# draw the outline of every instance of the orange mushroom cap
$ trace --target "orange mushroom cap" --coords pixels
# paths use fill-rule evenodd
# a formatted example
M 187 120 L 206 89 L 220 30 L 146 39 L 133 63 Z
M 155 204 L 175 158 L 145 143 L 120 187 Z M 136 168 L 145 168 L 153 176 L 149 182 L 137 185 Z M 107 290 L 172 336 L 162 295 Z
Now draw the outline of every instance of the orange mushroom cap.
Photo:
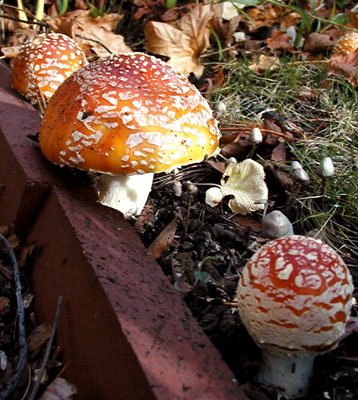
M 196 88 L 183 76 L 159 59 L 140 53 L 132 53 L 121 55 L 112 55 L 92 63 L 73 74 L 57 91 L 49 103 L 44 115 L 39 133 L 39 138 L 42 151 L 50 161 L 60 165 L 68 165 L 81 169 L 116 174 L 150 173 L 173 170 L 181 165 L 202 161 L 206 156 L 211 156 L 217 149 L 220 136 L 216 121 L 207 102 Z
M 12 76 L 12 84 L 14 89 L 18 91 L 33 102 L 36 102 L 36 98 L 41 92 L 46 99 L 49 100 L 58 87 L 74 72 L 83 66 L 87 64 L 86 57 L 75 41 L 64 34 L 50 33 L 48 34 L 41 34 L 33 38 L 22 46 L 17 57 L 15 59 Z
M 346 54 L 350 54 L 358 49 L 358 33 L 353 31 L 350 31 L 338 39 L 338 40 L 335 46 L 335 53 L 342 52 Z
M 334 348 L 343 334 L 346 323 L 348 319 L 352 302 L 352 294 L 353 290 L 352 279 L 348 269 L 340 256 L 329 246 L 311 238 L 296 235 L 274 240 L 262 247 L 248 262 L 242 274 L 238 287 L 238 306 L 241 319 L 258 346 L 269 353 L 277 356 L 288 355 L 298 355 L 301 351 L 313 354 L 326 352 Z

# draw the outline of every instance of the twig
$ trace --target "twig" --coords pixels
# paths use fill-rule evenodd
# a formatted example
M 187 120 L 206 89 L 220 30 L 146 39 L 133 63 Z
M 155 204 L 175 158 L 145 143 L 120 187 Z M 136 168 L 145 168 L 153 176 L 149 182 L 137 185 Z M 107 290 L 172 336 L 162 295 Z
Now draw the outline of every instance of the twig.
M 113 54 L 113 53 L 105 44 L 98 40 L 88 37 L 82 35 L 76 34 L 75 36 L 80 38 L 84 40 L 93 41 L 93 42 L 98 44 L 104 48 L 109 54 Z
M 40 371 L 38 375 L 36 383 L 28 399 L 29 400 L 34 400 L 40 386 L 41 385 L 42 377 L 44 373 L 49 357 L 50 353 L 53 343 L 57 328 L 57 326 L 60 314 L 62 301 L 62 296 L 59 296 L 58 299 L 56 313 L 51 333 L 42 363 Z
M 26 24 L 31 25 L 33 24 L 42 26 L 48 29 L 48 24 L 46 23 L 34 21 L 30 21 L 24 20 L 18 18 L 3 14 L 0 14 L 0 18 L 3 18 Z
M 18 363 L 14 374 L 5 388 L 0 394 L 0 399 L 5 399 L 12 393 L 16 386 L 19 380 L 24 367 L 26 365 L 28 348 L 26 340 L 25 332 L 24 319 L 24 305 L 22 295 L 20 275 L 19 267 L 13 250 L 10 244 L 6 238 L 0 233 L 0 238 L 4 243 L 9 253 L 11 261 L 13 265 L 14 273 L 14 277 L 16 288 L 17 307 L 18 327 L 19 336 L 20 354 L 20 358 Z

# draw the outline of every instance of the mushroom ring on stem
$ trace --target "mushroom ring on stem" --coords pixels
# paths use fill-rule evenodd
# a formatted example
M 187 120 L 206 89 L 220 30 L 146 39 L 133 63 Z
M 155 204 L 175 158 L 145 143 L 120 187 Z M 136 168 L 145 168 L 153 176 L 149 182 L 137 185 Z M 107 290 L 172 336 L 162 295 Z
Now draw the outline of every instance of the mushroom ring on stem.
M 99 190 L 99 199 L 101 203 L 119 210 L 127 217 L 139 214 L 144 206 L 151 188 L 154 172 L 169 172 L 183 165 L 200 162 L 218 151 L 218 147 L 220 135 L 217 124 L 209 105 L 197 89 L 186 78 L 164 62 L 154 57 L 139 52 L 120 55 L 112 55 L 92 63 L 78 71 L 62 84 L 49 103 L 44 115 L 39 133 L 39 139 L 42 152 L 53 163 L 102 173 L 98 186 Z
M 41 34 L 26 42 L 21 48 L 14 62 L 12 76 L 12 84 L 14 89 L 18 91 L 34 103 L 37 101 L 37 97 L 43 95 L 46 100 L 49 100 L 60 85 L 77 70 L 87 64 L 87 60 L 84 54 L 75 41 L 66 35 L 55 33 Z
M 242 321 L 251 336 L 262 351 L 262 362 L 257 377 L 261 384 L 274 386 L 288 398 L 300 397 L 306 393 L 313 368 L 313 360 L 315 355 L 324 353 L 336 347 L 344 332 L 351 308 L 353 288 L 351 275 L 341 257 L 329 246 L 311 238 L 295 235 L 271 241 L 261 248 L 248 262 L 239 281 L 237 294 L 239 314 Z

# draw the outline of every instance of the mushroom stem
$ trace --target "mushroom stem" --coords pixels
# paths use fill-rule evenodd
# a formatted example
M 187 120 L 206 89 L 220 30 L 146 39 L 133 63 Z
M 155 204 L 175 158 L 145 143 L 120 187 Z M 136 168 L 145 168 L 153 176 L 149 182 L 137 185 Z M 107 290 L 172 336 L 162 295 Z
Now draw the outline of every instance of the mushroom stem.
M 127 176 L 123 175 L 112 175 L 102 174 L 98 183 L 99 197 L 98 201 L 102 204 L 118 210 L 123 214 L 126 219 L 140 214 L 144 207 L 150 192 L 153 180 L 154 173 L 147 173 L 145 174 L 136 174 Z
M 284 356 L 278 356 L 270 354 L 266 351 L 262 351 L 262 360 L 257 377 L 258 382 L 264 385 L 272 385 L 278 388 L 283 395 L 289 399 L 304 396 L 308 390 L 309 382 L 313 369 L 314 359 L 313 355 L 306 354 L 300 357 Z

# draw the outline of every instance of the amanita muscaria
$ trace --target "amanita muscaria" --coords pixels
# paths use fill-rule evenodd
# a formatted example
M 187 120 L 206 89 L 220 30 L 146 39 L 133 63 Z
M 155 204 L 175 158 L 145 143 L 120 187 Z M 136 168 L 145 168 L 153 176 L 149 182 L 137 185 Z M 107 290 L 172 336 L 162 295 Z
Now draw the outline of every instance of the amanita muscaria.
M 49 33 L 47 34 L 41 34 L 24 43 L 14 61 L 12 76 L 12 82 L 13 88 L 22 94 L 32 102 L 35 103 L 38 97 L 42 94 L 46 100 L 49 100 L 53 94 L 62 83 L 66 79 L 74 72 L 83 66 L 87 64 L 86 57 L 80 48 L 73 39 L 65 35 L 56 33 Z
M 306 393 L 313 368 L 313 360 L 315 355 L 324 353 L 336 347 L 344 332 L 351 308 L 353 287 L 350 273 L 342 259 L 331 247 L 311 238 L 295 235 L 270 241 L 258 251 L 248 262 L 239 281 L 237 296 L 240 318 L 251 336 L 262 351 L 262 359 L 257 379 L 261 384 L 274 386 L 288 398 L 300 397 Z
M 339 38 L 335 46 L 334 50 L 336 53 L 341 52 L 346 53 L 344 54 L 349 54 L 357 50 L 358 48 L 358 32 L 352 31 L 350 31 L 346 33 L 346 34 Z
M 174 170 L 182 165 L 199 162 L 212 155 L 218 150 L 219 134 L 217 123 L 207 102 L 196 88 L 183 76 L 159 59 L 140 53 L 130 54 L 114 55 L 98 60 L 79 70 L 63 83 L 52 98 L 45 112 L 39 132 L 39 139 L 42 152 L 50 161 L 59 165 L 66 165 L 84 170 L 103 172 L 98 185 L 100 202 L 121 211 L 126 217 L 139 214 L 144 206 L 151 188 L 154 172 L 168 172 Z

